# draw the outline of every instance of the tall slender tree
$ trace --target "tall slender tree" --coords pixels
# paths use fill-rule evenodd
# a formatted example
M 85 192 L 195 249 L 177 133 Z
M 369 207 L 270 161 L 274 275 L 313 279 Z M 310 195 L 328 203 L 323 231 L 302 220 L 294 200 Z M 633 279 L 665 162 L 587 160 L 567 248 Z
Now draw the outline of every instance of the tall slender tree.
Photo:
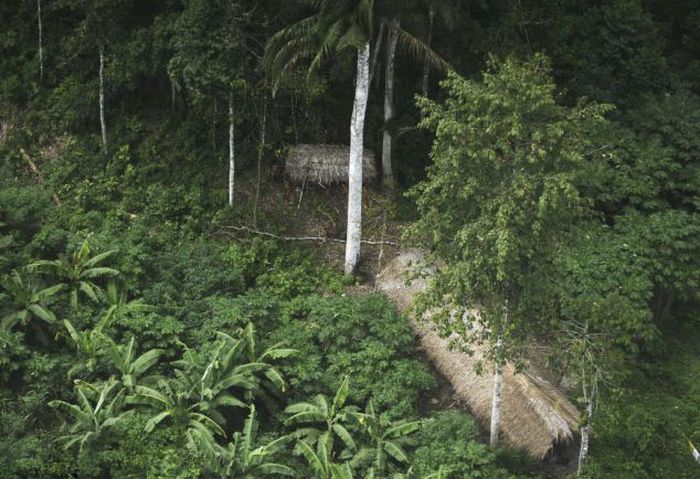
M 362 209 L 362 164 L 364 141 L 364 124 L 369 91 L 370 58 L 374 0 L 321 0 L 313 3 L 316 8 L 316 13 L 295 23 L 273 35 L 267 45 L 264 65 L 278 78 L 304 59 L 312 59 L 308 68 L 309 78 L 317 71 L 324 59 L 334 51 L 342 51 L 349 48 L 357 51 L 357 61 L 355 81 L 355 94 L 350 129 L 350 154 L 348 172 L 348 198 L 345 261 L 344 271 L 348 274 L 354 274 L 360 257 Z
M 38 34 L 38 52 L 40 72 L 40 82 L 43 82 L 44 74 L 44 66 L 43 43 L 43 32 L 42 17 L 41 0 L 37 0 L 37 12 Z
M 244 73 L 246 66 L 253 68 L 254 59 L 247 44 L 248 38 L 244 29 L 249 19 L 249 12 L 245 11 L 241 2 L 193 0 L 189 0 L 175 22 L 171 42 L 173 54 L 168 66 L 168 71 L 172 82 L 183 85 L 196 104 L 208 104 L 213 100 L 227 105 L 228 143 L 228 205 L 233 206 L 235 198 L 236 154 L 235 146 L 236 123 L 241 116 L 236 107 L 237 98 L 246 88 Z
M 104 43 L 101 39 L 99 42 L 99 112 L 101 132 L 101 138 L 103 151 L 106 155 L 107 149 L 107 129 L 105 111 L 105 89 L 104 70 L 105 64 Z
M 382 144 L 382 171 L 384 184 L 391 188 L 394 184 L 394 177 L 392 161 L 392 152 L 394 136 L 396 128 L 392 125 L 394 118 L 395 110 L 394 93 L 396 52 L 398 44 L 402 44 L 413 57 L 421 59 L 424 63 L 444 71 L 450 68 L 448 64 L 426 44 L 402 27 L 402 17 L 414 20 L 415 15 L 408 15 L 400 9 L 406 6 L 400 2 L 396 5 L 393 2 L 385 5 L 385 12 L 390 15 L 390 19 L 382 22 L 388 24 L 387 34 L 385 70 L 384 107 L 384 122 Z
M 400 23 L 399 18 L 392 18 L 389 23 L 386 53 L 385 78 L 384 107 L 384 126 L 382 148 L 382 167 L 383 179 L 386 186 L 393 187 L 392 150 L 392 134 L 389 130 L 388 125 L 394 116 L 394 76 L 396 49 L 399 37 Z
M 433 305 L 442 305 L 447 296 L 460 311 L 480 309 L 481 315 L 465 315 L 464 323 L 439 315 L 443 328 L 456 332 L 466 341 L 481 340 L 490 345 L 494 383 L 492 394 L 491 444 L 497 446 L 499 437 L 503 366 L 521 340 L 539 325 L 549 326 L 555 318 L 556 289 L 551 280 L 552 265 L 564 236 L 585 208 L 576 186 L 588 147 L 588 132 L 593 131 L 591 123 L 602 121 L 603 106 L 580 106 L 570 109 L 556 104 L 553 83 L 549 76 L 546 58 L 539 55 L 523 63 L 510 59 L 501 63 L 492 61 L 481 82 L 466 81 L 453 73 L 443 84 L 450 98 L 442 106 L 425 99 L 420 101 L 426 117 L 423 124 L 438 132 L 432 151 L 434 163 L 429 170 L 428 178 L 412 191 L 417 200 L 420 218 L 409 231 L 409 236 L 425 240 L 435 255 L 444 260 L 430 298 Z

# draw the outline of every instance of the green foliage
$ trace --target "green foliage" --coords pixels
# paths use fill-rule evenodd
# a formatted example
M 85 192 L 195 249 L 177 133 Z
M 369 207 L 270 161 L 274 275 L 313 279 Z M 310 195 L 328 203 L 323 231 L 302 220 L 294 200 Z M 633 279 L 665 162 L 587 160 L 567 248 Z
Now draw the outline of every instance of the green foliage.
M 28 266 L 29 270 L 52 274 L 60 281 L 59 286 L 65 285 L 70 290 L 70 303 L 73 308 L 78 308 L 79 293 L 81 292 L 94 302 L 101 301 L 97 294 L 101 294 L 102 290 L 93 280 L 103 277 L 115 276 L 120 273 L 115 269 L 98 265 L 116 253 L 116 250 L 108 251 L 92 256 L 88 237 L 83 241 L 82 245 L 67 257 L 63 256 L 55 260 L 42 260 L 35 262 Z
M 405 449 L 405 445 L 415 445 L 410 440 L 409 436 L 421 429 L 421 421 L 411 421 L 404 419 L 393 421 L 375 411 L 371 402 L 370 402 L 365 412 L 353 413 L 369 440 L 364 445 L 353 460 L 354 464 L 367 461 L 370 465 L 364 477 L 372 478 L 377 477 L 384 477 L 392 470 L 396 470 L 390 463 L 394 461 L 405 467 L 409 462 L 409 457 Z
M 128 344 L 124 345 L 119 345 L 109 338 L 105 337 L 104 353 L 109 359 L 113 368 L 117 370 L 120 375 L 119 380 L 128 393 L 133 393 L 139 382 L 148 378 L 141 378 L 150 369 L 157 363 L 163 352 L 162 350 L 154 349 L 149 350 L 136 357 L 134 352 L 135 338 L 132 338 Z
M 350 459 L 357 450 L 357 446 L 347 428 L 355 429 L 349 424 L 358 410 L 356 406 L 345 404 L 348 398 L 349 388 L 349 377 L 347 376 L 343 379 L 331 402 L 323 393 L 318 395 L 310 402 L 295 403 L 287 407 L 284 412 L 290 416 L 285 421 L 285 425 L 302 425 L 293 434 L 299 441 L 299 449 L 303 454 L 306 450 L 305 446 L 310 447 L 315 446 L 330 458 Z
M 102 466 L 113 477 L 142 477 L 150 479 L 166 478 L 185 479 L 192 479 L 201 477 L 202 469 L 199 458 L 187 446 L 187 440 L 184 430 L 177 428 L 158 428 L 150 433 L 144 438 L 144 428 L 149 416 L 137 411 L 120 421 L 114 433 L 115 443 L 112 448 L 97 451 L 82 459 Z
M 571 109 L 558 104 L 548 62 L 544 55 L 536 55 L 523 62 L 512 57 L 500 62 L 492 59 L 480 82 L 466 80 L 453 73 L 442 84 L 448 95 L 443 105 L 419 98 L 425 118 L 422 124 L 437 133 L 431 155 L 434 161 L 426 180 L 413 188 L 411 195 L 416 198 L 419 217 L 405 235 L 425 245 L 444 262 L 423 307 L 444 305 L 445 297 L 461 311 L 479 308 L 485 327 L 469 331 L 471 321 L 453 322 L 447 314 L 436 315 L 436 319 L 445 332 L 455 331 L 474 341 L 521 335 L 541 323 L 551 322 L 554 309 L 553 285 L 550 281 L 551 263 L 564 236 L 574 220 L 586 212 L 586 202 L 577 190 L 577 177 L 592 143 L 587 132 L 604 121 L 602 115 L 609 107 L 581 104 Z
M 356 297 L 325 297 L 311 296 L 291 302 L 287 307 L 282 324 L 272 335 L 273 339 L 284 340 L 293 345 L 300 351 L 295 362 L 282 368 L 289 380 L 294 397 L 305 391 L 319 391 L 331 395 L 349 372 L 354 380 L 350 395 L 352 403 L 363 404 L 371 400 L 377 409 L 382 409 L 393 417 L 415 416 L 421 395 L 434 384 L 434 380 L 424 365 L 414 357 L 416 351 L 412 331 L 407 321 L 397 314 L 393 306 L 382 296 Z
M 653 360 L 637 361 L 629 371 L 629 376 L 609 389 L 599 408 L 595 439 L 592 443 L 590 468 L 585 477 L 596 478 L 651 478 L 671 476 L 681 478 L 689 478 L 697 476 L 697 466 L 687 448 L 687 437 L 697 444 L 700 428 L 696 411 L 700 395 L 697 378 L 700 368 L 697 352 L 697 330 L 685 325 L 676 333 L 672 333 L 667 353 Z
M 507 478 L 512 477 L 508 472 L 497 465 L 495 453 L 486 446 L 478 441 L 478 430 L 471 416 L 459 411 L 454 410 L 435 413 L 431 419 L 426 421 L 416 437 L 416 443 L 419 444 L 414 453 L 412 463 L 412 470 L 416 477 L 441 477 L 445 479 Z M 443 471 L 441 476 L 436 474 L 438 470 Z
M 84 382 L 78 381 L 75 388 L 78 404 L 73 404 L 58 400 L 51 401 L 49 405 L 55 408 L 63 410 L 66 414 L 72 417 L 72 424 L 69 430 L 69 434 L 59 438 L 66 449 L 77 446 L 81 452 L 87 447 L 96 447 L 98 441 L 109 440 L 109 431 L 131 411 L 122 411 L 125 391 L 117 381 L 110 381 L 99 386 Z
M 51 202 L 50 196 L 45 189 L 37 187 L 28 187 L 9 183 L 0 189 L 0 220 L 4 223 L 3 228 L 14 236 L 22 243 L 27 242 L 38 230 L 43 221 L 49 213 Z
M 3 328 L 11 329 L 18 323 L 22 326 L 26 326 L 34 317 L 52 325 L 56 320 L 55 315 L 49 310 L 46 304 L 49 299 L 54 296 L 63 288 L 62 284 L 40 289 L 36 285 L 31 283 L 29 278 L 23 278 L 18 271 L 13 270 L 10 274 L 2 278 L 0 284 L 6 292 L 11 302 L 10 311 L 5 314 L 0 321 Z
M 410 437 L 389 437 L 394 427 L 412 429 L 421 399 L 434 380 L 417 356 L 412 330 L 384 298 L 343 296 L 345 281 L 323 264 L 318 248 L 297 249 L 285 241 L 222 239 L 230 223 L 249 225 L 260 139 L 260 95 L 287 74 L 267 118 L 266 141 L 275 158 L 263 157 L 257 228 L 310 235 L 318 216 L 327 216 L 334 236 L 342 234 L 343 187 L 320 190 L 308 184 L 299 208 L 298 193 L 280 179 L 287 143 L 346 143 L 352 99 L 348 81 L 356 64 L 350 52 L 368 40 L 382 62 L 375 27 L 398 14 L 403 25 L 426 25 L 430 5 L 457 28 L 448 32 L 436 22 L 431 44 L 455 67 L 440 104 L 421 99 L 426 124 L 437 134 L 428 181 L 418 188 L 419 237 L 454 269 L 439 278 L 438 290 L 498 312 L 504 285 L 519 293 L 507 305 L 524 320 L 522 336 L 534 329 L 572 342 L 555 348 L 557 364 L 576 380 L 584 357 L 602 372 L 588 477 L 692 477 L 698 468 L 687 453 L 684 434 L 698 444 L 697 386 L 698 216 L 700 134 L 698 2 L 644 2 L 640 0 L 495 2 L 388 2 L 323 0 L 318 2 L 42 0 L 44 75 L 39 79 L 37 1 L 0 1 L 0 98 L 0 319 L 0 475 L 7 478 L 260 476 L 297 470 L 300 477 L 502 477 L 521 467 L 478 444 L 472 423 L 458 413 L 440 414 Z M 332 398 L 349 372 L 353 376 L 346 400 L 364 410 L 343 423 L 357 448 L 351 462 L 338 458 L 343 439 L 303 447 L 302 457 L 292 456 L 278 411 L 291 403 L 311 404 L 315 392 Z M 404 180 L 423 179 L 432 132 L 414 133 L 420 112 L 408 110 L 387 127 L 402 126 L 397 151 Z M 410 57 L 429 32 L 417 31 L 397 58 L 396 103 L 411 105 L 421 68 Z M 233 209 L 215 211 L 224 198 L 228 93 L 234 100 L 237 201 Z M 365 208 L 368 237 L 395 233 L 392 199 L 373 191 Z M 105 50 L 105 103 L 111 151 L 100 153 L 98 109 L 98 51 Z M 371 88 L 366 133 L 383 131 L 379 90 Z M 550 56 L 494 64 L 485 61 L 493 52 L 530 54 L 539 50 Z M 582 96 L 618 105 L 607 121 L 599 121 L 604 108 L 591 106 Z M 83 443 L 83 451 L 68 455 L 56 440 L 60 437 Z M 201 448 L 187 447 L 203 437 L 219 456 L 213 463 Z M 378 209 L 392 220 L 385 228 L 373 222 Z M 385 445 L 396 441 L 404 453 L 393 457 Z M 377 134 L 367 134 L 367 146 L 378 152 Z M 37 277 L 25 268 L 28 263 L 51 274 Z M 53 398 L 61 399 L 59 415 L 45 405 Z M 300 350 L 292 356 L 278 341 Z M 482 285 L 495 295 L 476 295 Z M 372 72 L 380 85 L 383 68 Z
M 294 470 L 285 465 L 268 461 L 269 458 L 283 451 L 291 438 L 287 436 L 280 437 L 262 445 L 258 445 L 256 436 L 259 424 L 255 417 L 255 407 L 251 406 L 250 414 L 245 420 L 242 431 L 234 433 L 232 440 L 225 447 L 221 447 L 207 436 L 200 436 L 199 448 L 204 454 L 208 461 L 208 467 L 222 478 L 242 478 L 240 479 L 259 477 L 296 476 Z
M 155 408 L 156 414 L 147 422 L 145 430 L 149 432 L 166 419 L 172 419 L 177 425 L 188 427 L 188 435 L 209 436 L 213 434 L 225 436 L 224 427 L 227 423 L 227 410 L 231 408 L 247 408 L 254 400 L 260 400 L 269 405 L 273 402 L 270 395 L 287 388 L 284 379 L 272 362 L 290 356 L 295 351 L 272 346 L 260 353 L 256 349 L 253 325 L 249 325 L 241 334 L 240 338 L 236 339 L 224 333 L 219 333 L 219 339 L 202 353 L 192 349 L 186 349 L 181 358 L 173 362 L 174 377 L 160 379 L 155 387 L 141 385 L 135 387 L 134 402 L 149 404 Z

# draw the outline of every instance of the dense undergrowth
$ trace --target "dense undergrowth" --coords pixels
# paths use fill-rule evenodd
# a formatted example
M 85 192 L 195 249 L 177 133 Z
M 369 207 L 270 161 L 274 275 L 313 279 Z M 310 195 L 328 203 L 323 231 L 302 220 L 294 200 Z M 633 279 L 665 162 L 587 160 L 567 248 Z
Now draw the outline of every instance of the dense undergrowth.
M 495 478 L 538 474 L 559 478 L 574 471 L 569 452 L 561 464 L 533 465 L 515 450 L 486 448 L 471 416 L 454 410 L 425 413 L 437 380 L 421 360 L 410 327 L 387 300 L 353 283 L 368 279 L 393 250 L 363 244 L 363 262 L 355 279 L 341 277 L 342 250 L 338 245 L 283 242 L 233 229 L 241 224 L 276 234 L 343 238 L 347 186 L 293 185 L 283 177 L 286 148 L 297 143 L 348 143 L 356 58 L 341 52 L 361 31 L 323 36 L 340 44 L 320 50 L 311 76 L 300 70 L 280 81 L 263 66 L 268 39 L 312 11 L 307 2 L 195 0 L 151 1 L 114 0 L 10 1 L 0 2 L 0 303 L 0 478 L 92 477 L 258 477 L 293 473 L 298 477 L 373 477 Z M 575 222 L 561 216 L 564 232 L 548 270 L 526 271 L 524 303 L 544 297 L 552 307 L 521 317 L 513 338 L 553 345 L 552 363 L 579 407 L 587 358 L 600 380 L 594 413 L 580 425 L 592 427 L 590 458 L 582 477 L 610 479 L 697 478 L 700 470 L 688 450 L 689 439 L 700 444 L 700 325 L 698 321 L 700 148 L 699 2 L 544 0 L 529 2 L 374 1 L 310 2 L 345 7 L 369 6 L 379 68 L 370 90 L 364 145 L 379 153 L 385 134 L 392 136 L 397 189 L 390 193 L 370 181 L 363 190 L 363 238 L 398 240 L 408 220 L 424 219 L 422 229 L 452 248 L 468 209 L 481 210 L 486 196 L 496 196 L 527 233 L 533 208 L 499 188 L 511 167 L 489 171 L 514 153 L 525 170 L 560 161 L 564 152 L 577 163 L 573 185 L 588 213 Z M 397 51 L 394 118 L 384 121 L 385 40 L 379 49 L 381 27 L 406 14 L 403 25 L 415 40 Z M 413 48 L 427 38 L 456 72 L 438 89 L 441 72 L 427 70 Z M 453 258 L 488 262 L 499 257 L 491 251 L 473 254 L 484 236 L 476 233 Z M 438 187 L 427 191 L 422 210 L 400 193 L 427 177 Z M 600 104 L 601 128 L 584 126 L 578 106 Z M 234 205 L 226 208 L 228 157 L 236 147 Z M 522 247 L 522 233 L 511 234 L 527 268 L 541 241 Z M 485 214 L 488 236 L 502 227 L 496 214 Z M 565 110 L 573 113 L 565 131 L 551 122 Z M 530 63 L 537 82 L 524 82 L 521 65 Z M 580 350 L 565 341 L 584 329 Z M 361 17 L 353 14 L 339 23 L 322 21 L 321 26 L 350 24 Z M 489 91 L 483 79 L 503 78 Z M 509 57 L 506 69 L 487 67 Z M 435 132 L 417 129 L 422 118 Z M 525 181 L 528 188 L 538 184 L 536 174 Z M 467 278 L 457 270 L 452 286 Z M 546 238 L 554 223 L 538 231 Z
M 419 410 L 436 380 L 417 354 L 414 336 L 407 322 L 383 296 L 346 294 L 349 281 L 320 262 L 311 249 L 258 238 L 223 238 L 215 232 L 225 216 L 204 215 L 208 205 L 197 192 L 174 201 L 179 189 L 175 183 L 140 189 L 149 170 L 124 159 L 125 146 L 102 168 L 87 161 L 88 154 L 75 144 L 59 160 L 40 163 L 47 182 L 57 185 L 60 204 L 24 170 L 23 158 L 12 158 L 3 165 L 0 207 L 2 214 L 2 288 L 0 450 L 2 477 L 258 477 L 290 473 L 300 477 L 346 477 L 342 464 L 350 464 L 355 478 L 398 473 L 418 477 L 510 477 L 495 454 L 479 443 L 474 419 L 462 412 L 436 413 L 434 418 L 420 417 Z M 301 404 L 335 400 L 346 385 L 336 415 L 330 435 L 324 436 L 325 421 L 310 412 L 290 421 Z M 85 156 L 83 175 L 76 174 L 75 156 Z M 116 183 L 114 168 L 124 168 Z M 305 201 L 314 206 L 313 190 Z M 446 441 L 455 452 L 446 455 Z M 226 355 L 237 347 L 241 355 Z M 302 437 L 312 448 L 304 451 Z

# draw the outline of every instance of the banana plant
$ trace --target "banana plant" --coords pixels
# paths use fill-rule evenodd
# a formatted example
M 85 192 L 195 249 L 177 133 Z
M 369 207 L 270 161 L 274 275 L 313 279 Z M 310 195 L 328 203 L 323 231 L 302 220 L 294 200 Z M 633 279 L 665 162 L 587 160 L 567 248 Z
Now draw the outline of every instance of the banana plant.
M 327 440 L 322 439 L 317 442 L 315 451 L 310 445 L 305 442 L 301 442 L 298 444 L 301 453 L 308 463 L 316 479 L 353 479 L 353 472 L 348 462 L 340 464 L 332 462 L 331 451 Z
M 75 363 L 68 372 L 68 376 L 72 377 L 78 373 L 85 369 L 90 372 L 94 371 L 101 348 L 103 338 L 100 334 L 99 329 L 78 331 L 69 320 L 64 320 L 63 323 L 68 333 L 68 336 L 72 341 L 77 353 L 82 356 L 82 360 Z
M 178 368 L 174 371 L 181 389 L 187 391 L 192 401 L 196 403 L 198 410 L 210 416 L 220 424 L 224 425 L 226 421 L 222 408 L 236 407 L 244 409 L 248 407 L 248 403 L 254 393 L 260 389 L 260 381 L 258 373 L 268 368 L 268 364 L 242 362 L 242 355 L 237 351 L 243 348 L 243 343 L 238 343 L 231 348 L 226 342 L 219 341 L 207 356 L 190 349 L 185 352 L 182 359 L 173 363 Z
M 100 321 L 101 328 L 107 327 L 116 317 L 134 312 L 146 312 L 154 310 L 153 306 L 144 303 L 142 299 L 129 299 L 127 290 L 123 285 L 118 283 L 115 279 L 111 279 L 108 283 L 104 297 L 107 301 L 108 307 Z
M 199 436 L 205 435 L 210 436 L 216 435 L 225 436 L 225 432 L 218 423 L 208 416 L 200 411 L 198 403 L 192 401 L 189 392 L 179 389 L 177 381 L 161 379 L 156 388 L 140 385 L 135 386 L 133 395 L 129 398 L 129 402 L 136 404 L 149 404 L 158 412 L 147 421 L 144 429 L 146 433 L 150 433 L 155 427 L 166 419 L 170 419 L 176 423 L 186 426 L 190 435 L 195 432 Z
M 282 375 L 272 362 L 290 357 L 299 352 L 294 349 L 281 347 L 283 343 L 276 343 L 261 352 L 258 351 L 255 336 L 255 331 L 253 323 L 248 323 L 241 333 L 241 337 L 236 339 L 222 332 L 217 332 L 218 337 L 228 349 L 225 362 L 230 363 L 239 363 L 264 364 L 268 365 L 263 369 L 259 390 L 253 392 L 271 409 L 272 399 L 279 392 L 283 393 L 287 392 L 287 385 Z M 248 399 L 250 400 L 253 393 L 251 390 Z
M 133 336 L 127 345 L 118 345 L 109 337 L 102 335 L 105 355 L 109 358 L 112 364 L 121 375 L 121 382 L 129 393 L 133 393 L 137 384 L 143 377 L 147 371 L 157 363 L 163 353 L 161 349 L 150 349 L 139 356 L 135 358 L 134 346 L 135 342 Z
M 48 299 L 52 297 L 62 289 L 64 285 L 57 285 L 41 289 L 35 284 L 28 279 L 23 278 L 17 270 L 13 270 L 10 274 L 4 277 L 0 280 L 0 284 L 6 292 L 12 303 L 12 311 L 1 318 L 0 323 L 4 326 L 9 329 L 19 323 L 25 326 L 33 318 L 37 318 L 47 323 L 52 324 L 56 321 L 55 315 L 49 310 L 46 304 Z
M 404 447 L 410 440 L 409 436 L 421 428 L 421 422 L 404 420 L 392 421 L 385 417 L 376 413 L 370 401 L 366 412 L 352 413 L 359 423 L 369 439 L 368 444 L 361 449 L 352 461 L 359 462 L 371 457 L 372 465 L 367 471 L 366 478 L 371 479 L 386 476 L 389 460 L 393 460 L 402 464 L 407 464 L 409 459 Z
M 440 466 L 438 470 L 438 471 L 431 473 L 426 476 L 423 477 L 423 479 L 449 479 L 452 470 L 443 466 Z
M 98 265 L 115 254 L 118 250 L 113 250 L 92 256 L 88 236 L 77 250 L 68 256 L 62 256 L 55 260 L 42 260 L 35 262 L 27 267 L 31 270 L 35 270 L 54 274 L 62 284 L 66 285 L 70 291 L 70 303 L 76 309 L 79 301 L 79 293 L 81 292 L 94 302 L 99 302 L 99 295 L 102 289 L 92 281 L 97 278 L 115 276 L 120 273 L 115 269 Z
M 331 402 L 322 394 L 317 395 L 311 402 L 302 402 L 290 405 L 285 409 L 286 413 L 292 415 L 285 421 L 285 425 L 303 425 L 292 434 L 299 440 L 298 449 L 304 454 L 304 445 L 310 446 L 323 444 L 322 452 L 328 453 L 333 460 L 337 457 L 348 460 L 358 449 L 349 429 L 353 429 L 352 421 L 358 411 L 357 407 L 345 404 L 349 393 L 349 377 L 346 375 Z M 340 452 L 335 450 L 335 437 L 339 438 L 344 447 Z
M 263 445 L 256 446 L 256 436 L 258 428 L 258 423 L 255 416 L 255 406 L 252 405 L 248 416 L 244 423 L 242 431 L 234 433 L 231 441 L 224 447 L 220 446 L 209 436 L 201 436 L 198 443 L 199 449 L 207 459 L 209 468 L 222 478 L 231 479 L 251 479 L 270 476 L 295 476 L 294 470 L 287 466 L 279 463 L 269 462 L 269 458 L 285 448 L 291 437 L 285 436 L 275 439 Z
M 119 422 L 132 411 L 123 411 L 124 401 L 124 390 L 119 382 L 111 380 L 106 383 L 98 386 L 82 381 L 75 381 L 78 404 L 73 404 L 59 400 L 50 401 L 49 406 L 63 411 L 72 417 L 73 422 L 69 429 L 69 434 L 58 438 L 58 442 L 63 442 L 66 450 L 78 444 L 80 452 L 94 444 Z

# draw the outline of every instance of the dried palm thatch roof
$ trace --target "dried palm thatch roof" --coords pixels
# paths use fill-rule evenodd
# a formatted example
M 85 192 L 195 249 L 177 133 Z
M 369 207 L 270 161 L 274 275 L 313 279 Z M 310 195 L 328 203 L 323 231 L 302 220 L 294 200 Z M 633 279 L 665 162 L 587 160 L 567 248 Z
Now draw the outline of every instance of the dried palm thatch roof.
M 555 444 L 571 441 L 578 429 L 579 412 L 560 390 L 531 371 L 517 372 L 512 364 L 506 363 L 503 373 L 501 424 L 501 436 L 510 446 L 526 450 L 531 457 L 539 460 L 547 456 Z M 411 322 L 424 350 L 438 371 L 451 382 L 457 400 L 467 407 L 486 428 L 490 425 L 493 365 L 485 359 L 485 347 L 475 346 L 471 355 L 449 349 L 449 340 L 438 335 L 428 321 L 417 322 L 413 317 Z M 410 269 L 421 263 L 425 264 L 424 256 L 416 249 L 401 254 L 393 260 L 388 265 L 377 277 L 377 286 L 405 312 L 410 310 L 414 297 L 427 287 L 426 279 L 416 279 L 407 284 L 406 277 Z M 475 365 L 482 360 L 484 366 L 481 374 L 476 374 Z
M 285 172 L 289 177 L 298 182 L 310 181 L 325 185 L 336 182 L 348 182 L 349 147 L 342 145 L 320 144 L 300 144 L 291 147 L 285 163 Z M 377 176 L 373 151 L 364 148 L 363 155 L 363 178 L 370 179 Z

